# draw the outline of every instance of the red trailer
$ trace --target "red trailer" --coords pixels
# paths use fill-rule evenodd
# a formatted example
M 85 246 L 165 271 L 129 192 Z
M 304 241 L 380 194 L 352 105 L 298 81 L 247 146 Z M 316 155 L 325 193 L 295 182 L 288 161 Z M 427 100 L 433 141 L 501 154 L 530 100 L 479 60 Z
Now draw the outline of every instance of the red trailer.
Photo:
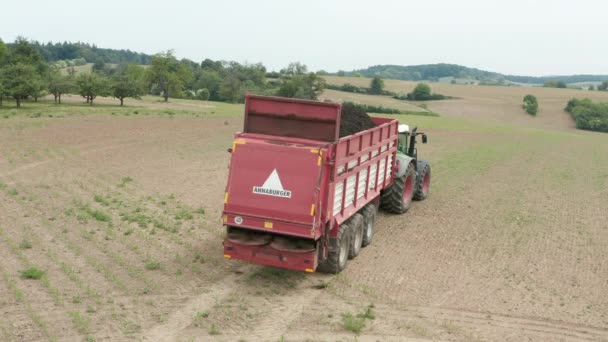
M 430 178 L 430 168 L 427 163 L 415 158 L 415 131 L 399 125 L 396 119 L 373 117 L 376 127 L 345 137 L 339 138 L 341 104 L 271 97 L 247 95 L 243 131 L 236 134 L 232 145 L 230 166 L 224 201 L 223 222 L 228 229 L 224 244 L 224 257 L 313 273 L 318 268 L 326 272 L 339 273 L 346 265 L 346 259 L 356 257 L 361 248 L 371 243 L 376 212 L 381 203 L 390 211 L 401 213 L 407 211 L 412 198 L 427 198 Z

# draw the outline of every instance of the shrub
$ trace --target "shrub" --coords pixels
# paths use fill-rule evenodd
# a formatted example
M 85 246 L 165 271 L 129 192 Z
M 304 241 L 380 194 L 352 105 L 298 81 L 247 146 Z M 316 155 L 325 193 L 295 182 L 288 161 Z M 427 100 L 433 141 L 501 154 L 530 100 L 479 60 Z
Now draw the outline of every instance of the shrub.
M 197 90 L 196 95 L 199 100 L 201 100 L 205 101 L 209 100 L 210 94 L 209 90 L 207 88 L 204 88 Z
M 412 92 L 407 94 L 406 96 L 400 95 L 395 95 L 394 98 L 402 100 L 419 101 L 437 100 L 441 100 L 451 98 L 440 94 L 432 94 L 431 89 L 429 85 L 425 83 L 418 83 Z
M 536 97 L 532 95 L 526 95 L 523 100 L 523 107 L 527 113 L 534 116 L 537 114 L 538 108 L 538 102 Z
M 608 103 L 594 103 L 587 99 L 580 100 L 578 99 L 573 99 L 568 102 L 565 110 L 571 114 L 576 124 L 576 128 L 586 130 L 604 132 L 608 132 Z
M 560 81 L 548 81 L 544 83 L 543 87 L 558 88 L 566 88 L 566 84 L 564 82 Z

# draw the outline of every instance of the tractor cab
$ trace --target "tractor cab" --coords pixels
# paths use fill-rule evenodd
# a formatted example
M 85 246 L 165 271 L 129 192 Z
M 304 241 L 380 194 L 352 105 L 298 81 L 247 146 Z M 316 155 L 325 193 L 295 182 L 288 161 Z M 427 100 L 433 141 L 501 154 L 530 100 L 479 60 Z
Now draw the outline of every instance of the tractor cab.
M 398 127 L 398 134 L 399 132 L 398 141 L 398 148 L 397 152 L 402 154 L 407 155 L 412 158 L 417 159 L 417 151 L 415 146 L 417 141 L 416 140 L 416 136 L 421 135 L 422 137 L 422 143 L 426 144 L 428 139 L 425 133 L 417 132 L 417 128 L 415 125 L 411 130 L 409 125 L 405 124 L 400 124 Z

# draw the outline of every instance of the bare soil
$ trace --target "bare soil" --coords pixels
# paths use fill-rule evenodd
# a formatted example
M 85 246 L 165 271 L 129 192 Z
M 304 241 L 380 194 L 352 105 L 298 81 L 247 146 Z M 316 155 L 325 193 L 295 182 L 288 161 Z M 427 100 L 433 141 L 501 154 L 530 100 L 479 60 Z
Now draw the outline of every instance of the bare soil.
M 566 116 L 543 108 L 543 102 L 560 90 L 542 90 L 539 122 L 512 112 L 520 100 L 511 88 L 461 92 L 461 86 L 446 86 L 436 92 L 463 98 L 430 106 L 448 118 L 401 117 L 425 129 L 431 143 L 419 146 L 419 155 L 431 161 L 433 176 L 430 197 L 415 204 L 405 216 L 379 214 L 374 241 L 340 275 L 306 274 L 285 271 L 223 259 L 220 215 L 233 133 L 242 128 L 242 107 L 235 107 L 234 113 L 196 117 L 192 115 L 171 116 L 91 114 L 61 118 L 12 117 L 0 122 L 0 341 L 79 340 L 209 341 L 432 341 L 608 341 L 608 168 L 608 135 L 573 130 Z M 23 279 L 18 271 L 34 266 L 46 272 L 42 279 Z M 346 314 L 365 322 L 359 335 L 347 329 Z M 175 101 L 175 108 L 197 105 Z

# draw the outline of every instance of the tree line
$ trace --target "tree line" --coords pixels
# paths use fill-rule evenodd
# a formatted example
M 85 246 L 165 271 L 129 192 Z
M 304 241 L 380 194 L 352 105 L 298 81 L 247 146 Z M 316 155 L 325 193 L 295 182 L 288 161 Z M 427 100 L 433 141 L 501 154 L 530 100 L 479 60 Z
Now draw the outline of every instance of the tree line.
M 91 106 L 98 96 L 114 96 L 123 106 L 125 98 L 138 98 L 147 94 L 161 96 L 166 102 L 171 98 L 181 98 L 233 102 L 243 102 L 246 93 L 251 93 L 310 99 L 316 99 L 326 86 L 324 79 L 307 69 L 306 65 L 295 62 L 278 72 L 268 73 L 264 65 L 260 63 L 252 64 L 206 59 L 199 63 L 186 59 L 178 60 L 172 51 L 162 52 L 150 57 L 149 65 L 143 66 L 133 63 L 110 64 L 99 59 L 93 64 L 91 72 L 76 72 L 74 65 L 82 64 L 82 58 L 58 61 L 48 61 L 33 43 L 23 38 L 18 38 L 13 44 L 4 44 L 0 39 L 0 106 L 6 97 L 14 99 L 18 108 L 26 98 L 36 100 L 48 94 L 54 97 L 55 103 L 60 104 L 63 94 L 80 94 Z M 75 57 L 75 55 L 66 54 L 61 56 Z

